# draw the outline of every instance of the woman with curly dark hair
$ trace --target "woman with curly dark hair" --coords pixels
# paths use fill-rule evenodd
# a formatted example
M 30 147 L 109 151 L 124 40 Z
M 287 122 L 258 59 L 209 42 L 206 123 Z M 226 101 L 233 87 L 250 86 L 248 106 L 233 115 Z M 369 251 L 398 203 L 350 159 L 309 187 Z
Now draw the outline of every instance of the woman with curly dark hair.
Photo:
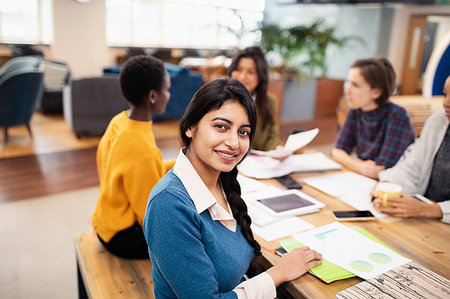
M 241 196 L 240 186 L 237 180 L 237 165 L 249 151 L 256 125 L 256 114 L 254 102 L 244 85 L 237 80 L 229 79 L 217 79 L 206 84 L 197 91 L 190 103 L 180 123 L 180 135 L 184 147 L 180 152 L 173 169 L 159 181 L 150 194 L 143 227 L 152 263 L 152 274 L 156 298 L 275 298 L 276 294 L 275 287 L 284 282 L 298 278 L 312 267 L 320 264 L 321 255 L 305 247 L 294 250 L 282 257 L 279 263 L 261 274 L 254 276 L 258 259 L 261 254 L 260 247 L 253 237 L 246 205 Z M 245 280 L 245 274 L 252 278 Z

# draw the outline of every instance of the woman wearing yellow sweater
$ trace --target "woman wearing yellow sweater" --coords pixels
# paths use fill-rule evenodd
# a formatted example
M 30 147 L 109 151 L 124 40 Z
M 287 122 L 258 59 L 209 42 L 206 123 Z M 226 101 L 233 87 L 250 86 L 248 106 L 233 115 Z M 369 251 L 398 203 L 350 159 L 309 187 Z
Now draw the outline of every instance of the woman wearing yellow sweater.
M 92 224 L 101 242 L 107 250 L 120 257 L 133 259 L 148 258 L 148 248 L 142 230 L 142 225 L 148 197 L 152 188 L 174 164 L 174 160 L 170 161 L 163 161 L 162 155 L 155 142 L 155 138 L 151 129 L 153 113 L 164 113 L 170 97 L 170 78 L 161 61 L 151 56 L 138 56 L 129 60 L 121 71 L 120 82 L 122 92 L 130 106 L 130 110 L 121 112 L 112 119 L 98 146 L 97 155 L 97 164 L 100 181 L 100 192 L 95 212 L 92 216 Z

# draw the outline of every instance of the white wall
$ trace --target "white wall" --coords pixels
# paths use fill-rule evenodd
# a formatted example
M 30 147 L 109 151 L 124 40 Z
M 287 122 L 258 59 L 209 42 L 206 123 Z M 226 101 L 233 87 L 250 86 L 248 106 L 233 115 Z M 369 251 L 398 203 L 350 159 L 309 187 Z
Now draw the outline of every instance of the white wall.
M 77 77 L 97 75 L 101 74 L 103 67 L 114 65 L 116 55 L 123 55 L 124 50 L 117 48 L 108 48 L 106 41 L 105 0 L 93 0 L 88 3 L 81 4 L 71 0 L 53 0 L 53 9 L 54 43 L 49 47 L 40 47 L 47 58 L 68 62 L 73 75 Z M 326 17 L 327 22 L 337 24 L 341 34 L 359 34 L 366 40 L 366 46 L 355 45 L 340 49 L 331 49 L 329 60 L 329 77 L 345 78 L 350 64 L 357 58 L 366 57 L 377 55 L 379 40 L 381 16 L 378 7 L 370 6 L 326 5 L 285 5 L 281 7 L 277 4 L 277 0 L 266 0 L 266 10 L 265 14 L 269 22 L 275 21 L 284 26 L 291 26 L 299 22 L 309 23 L 317 17 L 322 16 Z M 431 15 L 450 14 L 450 6 L 429 6 L 396 4 L 387 6 L 394 10 L 387 52 L 388 59 L 393 63 L 398 75 L 398 82 L 400 82 L 406 40 L 410 16 L 416 14 L 426 14 Z M 10 53 L 7 45 L 0 45 L 0 55 Z
M 450 32 L 450 15 L 448 16 L 431 16 L 427 18 L 427 21 L 432 22 L 438 23 L 439 25 L 437 29 L 435 39 L 435 43 L 443 39 L 445 35 L 449 32 Z
M 72 0 L 53 0 L 53 10 L 54 42 L 48 49 L 48 58 L 67 62 L 74 77 L 96 75 L 100 75 L 104 66 L 113 64 L 109 48 L 106 43 L 105 12 L 105 0 L 94 0 L 88 3 L 78 3 Z
M 328 70 L 327 77 L 342 79 L 346 78 L 350 66 L 356 59 L 372 57 L 379 55 L 380 47 L 379 37 L 382 33 L 383 11 L 381 7 L 377 5 L 366 5 L 362 6 L 356 5 L 316 4 L 300 4 L 280 5 L 277 0 L 266 0 L 266 9 L 264 22 L 268 24 L 278 23 L 281 27 L 288 27 L 300 24 L 310 24 L 315 20 L 319 18 L 323 18 L 327 24 L 336 27 L 336 32 L 338 36 L 348 36 L 352 35 L 357 36 L 364 40 L 364 44 L 354 41 L 350 41 L 345 47 L 340 49 L 332 46 L 327 50 L 327 62 Z
M 391 61 L 397 74 L 397 83 L 400 83 L 402 79 L 402 74 L 407 37 L 409 24 L 409 20 L 412 15 L 423 15 L 446 14 L 450 17 L 450 6 L 440 5 L 442 6 L 423 6 L 411 5 L 398 4 L 389 6 L 395 10 L 394 15 L 387 58 Z M 438 33 L 435 38 L 438 39 Z
M 333 48 L 329 49 L 327 58 L 328 66 L 328 76 L 336 78 L 346 78 L 349 66 L 357 59 L 381 55 L 386 56 L 392 63 L 397 74 L 397 83 L 401 82 L 402 72 L 410 15 L 424 15 L 445 14 L 450 16 L 450 5 L 430 6 L 402 4 L 370 5 L 348 5 L 326 4 L 301 4 L 279 5 L 277 0 L 266 0 L 265 22 L 270 23 L 278 22 L 282 26 L 288 27 L 297 24 L 310 23 L 318 17 L 324 17 L 329 24 L 336 25 L 338 34 L 343 35 L 356 34 L 363 38 L 366 44 L 365 46 L 353 43 L 342 49 Z M 385 23 L 391 23 L 390 29 Z

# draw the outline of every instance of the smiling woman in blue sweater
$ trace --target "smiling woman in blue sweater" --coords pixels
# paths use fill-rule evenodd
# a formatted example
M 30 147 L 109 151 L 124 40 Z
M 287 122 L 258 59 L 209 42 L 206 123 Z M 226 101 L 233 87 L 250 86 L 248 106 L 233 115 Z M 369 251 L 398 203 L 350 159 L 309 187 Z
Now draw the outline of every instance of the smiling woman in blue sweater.
M 234 79 L 218 79 L 205 84 L 194 96 L 185 113 L 180 124 L 180 136 L 185 147 L 180 152 L 173 169 L 157 183 L 150 194 L 143 226 L 153 267 L 152 271 L 155 294 L 156 298 L 272 298 L 276 297 L 276 286 L 284 282 L 298 278 L 311 268 L 321 263 L 321 255 L 306 247 L 296 249 L 283 256 L 277 264 L 265 272 L 253 277 L 260 253 L 259 244 L 255 241 L 250 226 L 251 220 L 247 213 L 247 208 L 241 197 L 240 187 L 236 179 L 237 171 L 236 166 L 248 152 L 256 125 L 256 114 L 254 102 L 243 84 Z M 245 274 L 252 278 L 246 279 Z

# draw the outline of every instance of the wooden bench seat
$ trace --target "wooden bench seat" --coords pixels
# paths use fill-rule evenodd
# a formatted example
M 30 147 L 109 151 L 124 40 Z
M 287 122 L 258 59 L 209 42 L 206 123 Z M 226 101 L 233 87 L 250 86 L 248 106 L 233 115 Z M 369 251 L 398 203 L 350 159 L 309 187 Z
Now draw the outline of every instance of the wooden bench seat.
M 392 102 L 405 108 L 409 114 L 409 115 L 414 126 L 416 135 L 419 136 L 422 129 L 426 121 L 430 115 L 437 111 L 443 110 L 443 96 L 436 96 L 427 98 L 420 96 L 396 96 L 391 98 Z
M 79 294 L 80 298 L 154 298 L 151 268 L 152 270 L 152 266 L 150 260 L 131 260 L 118 257 L 108 252 L 99 241 L 94 231 L 87 233 L 80 233 L 75 236 L 75 241 L 76 255 L 78 270 L 78 278 Z
M 430 115 L 437 111 L 443 110 L 443 96 L 437 96 L 426 98 L 419 95 L 415 96 L 394 96 L 389 99 L 396 104 L 405 108 L 409 115 L 414 127 L 416 135 L 419 136 L 424 125 L 424 124 Z M 337 118 L 338 128 L 342 127 L 345 121 L 348 109 L 347 104 L 344 98 L 341 98 L 336 109 L 336 114 Z

